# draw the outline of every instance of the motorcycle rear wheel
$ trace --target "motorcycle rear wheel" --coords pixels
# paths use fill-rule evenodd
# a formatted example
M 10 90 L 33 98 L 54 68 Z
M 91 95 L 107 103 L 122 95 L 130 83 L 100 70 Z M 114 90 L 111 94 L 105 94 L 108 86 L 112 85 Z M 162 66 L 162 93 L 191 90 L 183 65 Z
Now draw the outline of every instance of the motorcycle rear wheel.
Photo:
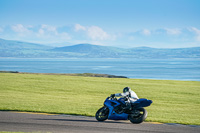
M 107 118 L 108 120 L 109 110 L 107 107 L 103 107 L 99 109 L 96 113 L 95 118 L 99 121 L 105 121 Z
M 134 124 L 138 124 L 143 122 L 147 117 L 147 111 L 143 108 L 139 108 L 135 110 L 134 113 L 129 115 L 129 120 Z

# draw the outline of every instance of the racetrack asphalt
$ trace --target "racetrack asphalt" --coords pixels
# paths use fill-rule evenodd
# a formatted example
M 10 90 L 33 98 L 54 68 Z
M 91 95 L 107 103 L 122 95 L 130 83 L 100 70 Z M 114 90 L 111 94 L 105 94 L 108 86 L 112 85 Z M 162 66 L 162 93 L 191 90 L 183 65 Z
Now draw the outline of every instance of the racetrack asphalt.
M 103 122 L 99 122 L 93 117 L 78 116 L 66 115 L 47 114 L 37 113 L 18 112 L 4 111 L 0 111 L 0 132 L 2 131 L 21 132 L 25 132 L 56 133 L 123 133 L 147 133 L 145 132 L 152 133 L 200 133 L 200 127 L 198 126 L 194 126 L 194 127 L 186 125 L 175 124 L 156 124 L 145 122 L 144 122 L 140 124 L 133 124 L 128 121 L 116 121 L 108 120 Z

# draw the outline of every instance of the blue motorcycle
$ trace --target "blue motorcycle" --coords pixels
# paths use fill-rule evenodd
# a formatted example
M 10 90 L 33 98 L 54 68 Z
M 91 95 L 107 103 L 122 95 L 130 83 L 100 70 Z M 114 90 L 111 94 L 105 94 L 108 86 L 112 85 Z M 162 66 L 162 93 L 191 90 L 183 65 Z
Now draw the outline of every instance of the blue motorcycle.
M 133 103 L 132 102 L 129 108 L 127 108 L 127 106 L 126 101 L 130 98 L 128 97 L 122 97 L 118 99 L 115 97 L 108 97 L 104 102 L 104 106 L 97 111 L 95 117 L 98 121 L 105 121 L 106 119 L 113 120 L 130 120 L 132 123 L 137 124 L 142 123 L 147 117 L 147 111 L 143 108 L 149 106 L 152 104 L 152 100 L 144 99 L 139 99 Z

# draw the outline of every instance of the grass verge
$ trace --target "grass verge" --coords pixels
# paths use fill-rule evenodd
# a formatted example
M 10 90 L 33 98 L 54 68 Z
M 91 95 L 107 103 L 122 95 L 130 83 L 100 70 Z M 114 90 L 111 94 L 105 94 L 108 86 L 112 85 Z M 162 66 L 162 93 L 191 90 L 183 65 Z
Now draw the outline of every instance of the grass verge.
M 122 92 L 123 87 L 129 86 L 137 93 L 140 98 L 145 98 L 153 100 L 153 104 L 149 107 L 146 108 L 148 112 L 148 116 L 146 121 L 151 121 L 169 123 L 175 123 L 195 125 L 200 125 L 200 82 L 196 81 L 183 81 L 161 80 L 136 79 L 116 78 L 106 78 L 74 76 L 58 75 L 27 74 L 13 73 L 0 73 L 0 110 L 7 110 L 24 111 L 69 114 L 92 116 L 94 116 L 96 112 L 103 104 L 105 98 L 111 94 Z

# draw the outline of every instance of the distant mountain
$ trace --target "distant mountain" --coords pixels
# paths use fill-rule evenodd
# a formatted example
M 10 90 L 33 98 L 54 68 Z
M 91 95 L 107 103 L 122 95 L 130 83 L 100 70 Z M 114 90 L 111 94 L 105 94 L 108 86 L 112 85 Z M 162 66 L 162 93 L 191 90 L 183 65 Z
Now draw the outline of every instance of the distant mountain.
M 53 48 L 48 46 L 32 43 L 18 41 L 8 40 L 0 39 L 0 49 L 17 49 L 15 50 L 20 49 L 35 49 L 33 50 L 38 49 L 38 50 L 45 49 L 49 49 Z
M 138 47 L 129 49 L 117 48 L 115 47 L 101 46 L 89 44 L 80 44 L 76 45 L 63 47 L 60 47 L 52 49 L 53 51 L 66 52 L 81 53 L 82 55 L 82 57 L 88 57 L 107 58 L 105 57 L 112 58 L 199 58 L 200 56 L 200 47 L 186 48 L 180 48 L 170 49 L 158 48 L 142 47 Z
M 104 46 L 95 45 L 89 44 L 77 44 L 77 45 L 62 47 L 60 47 L 52 49 L 52 51 L 66 52 L 81 53 L 83 57 L 95 57 L 100 58 L 98 57 L 106 58 L 106 57 L 110 58 L 114 58 L 117 57 L 115 58 L 121 57 L 119 56 L 123 53 L 125 53 L 129 50 L 114 47 Z
M 101 46 L 89 44 L 76 44 L 78 45 L 68 46 L 62 47 L 58 47 L 51 50 L 57 51 L 68 52 L 73 52 L 84 53 L 88 53 L 94 51 L 98 51 L 98 52 L 102 50 L 105 50 L 105 48 Z
M 54 48 L 52 47 L 51 47 L 39 44 L 25 42 L 9 40 L 0 39 L 0 57 L 17 57 L 24 58 L 28 57 L 30 58 L 35 57 L 39 58 L 40 57 L 45 57 L 49 54 L 48 51 L 48 50 Z
M 23 42 L 19 41 L 15 41 L 0 39 L 0 57 L 8 57 L 29 58 L 137 58 L 135 59 L 146 58 L 164 59 L 173 58 L 200 58 L 200 47 L 186 48 L 179 48 L 171 49 L 157 48 L 143 47 L 139 47 L 128 49 L 119 48 L 115 47 L 103 46 L 88 44 L 79 44 L 70 46 L 60 47 L 52 47 L 39 44 Z

